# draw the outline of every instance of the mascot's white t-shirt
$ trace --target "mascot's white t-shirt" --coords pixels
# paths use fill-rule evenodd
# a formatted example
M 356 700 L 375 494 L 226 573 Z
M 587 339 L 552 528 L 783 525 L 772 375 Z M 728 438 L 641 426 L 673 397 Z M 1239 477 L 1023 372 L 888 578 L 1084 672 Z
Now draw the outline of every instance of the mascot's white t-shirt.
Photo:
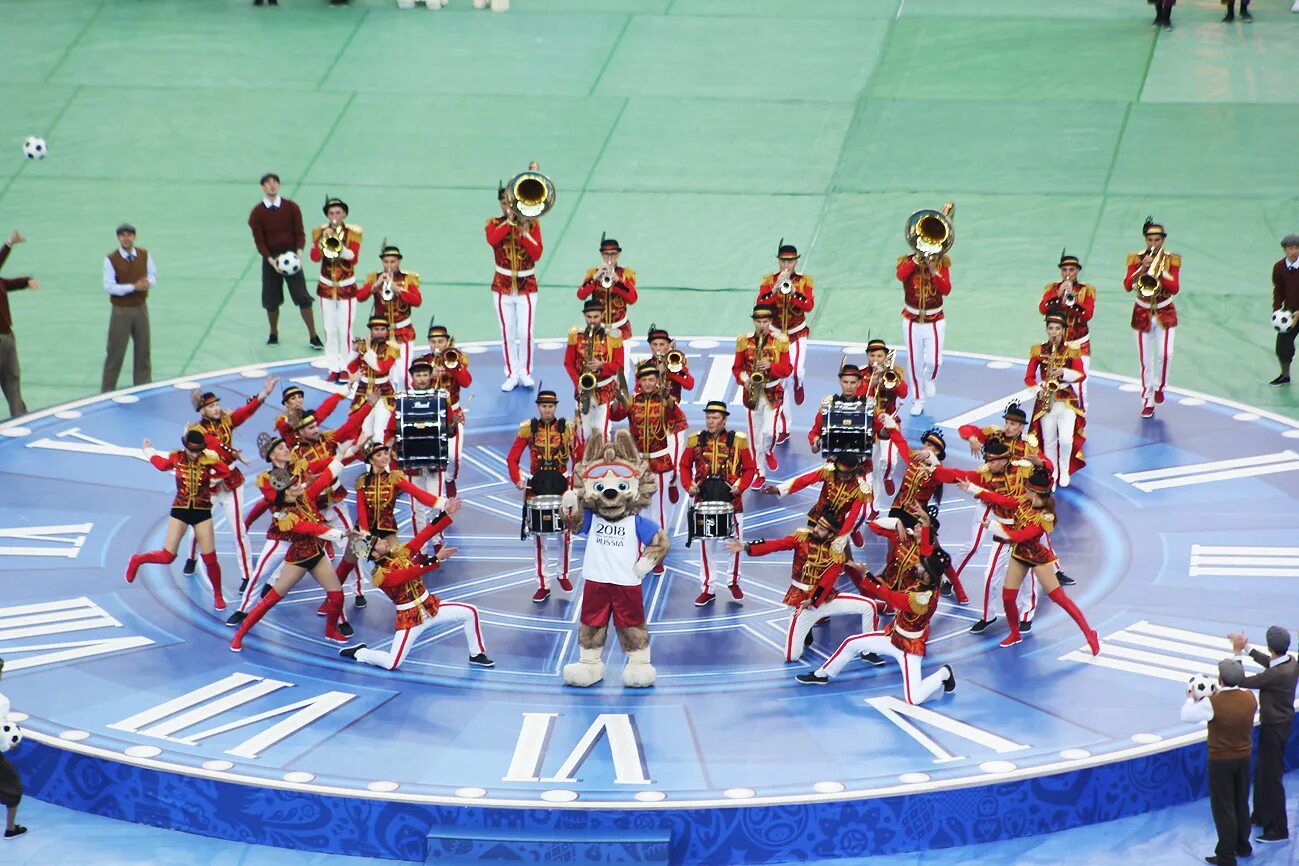
M 617 521 L 609 521 L 587 510 L 580 532 L 587 537 L 583 563 L 583 572 L 585 580 L 625 586 L 638 586 L 641 582 L 633 567 L 640 556 L 642 547 L 650 543 L 658 531 L 658 525 L 643 515 L 630 515 Z

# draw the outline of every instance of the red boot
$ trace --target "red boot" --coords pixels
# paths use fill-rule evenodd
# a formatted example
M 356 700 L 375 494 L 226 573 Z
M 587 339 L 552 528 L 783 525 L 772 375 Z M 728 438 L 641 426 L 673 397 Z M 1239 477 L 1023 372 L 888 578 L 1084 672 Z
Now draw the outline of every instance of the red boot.
M 343 615 L 344 596 L 341 590 L 326 593 L 326 620 L 325 635 L 328 639 L 345 643 L 348 637 L 340 630 L 339 625 Z
M 135 579 L 138 568 L 144 564 L 171 564 L 178 556 L 165 550 L 156 550 L 132 556 L 127 567 L 125 578 L 127 583 L 132 583 Z
M 949 564 L 945 573 L 954 590 L 955 598 L 958 604 L 965 605 L 969 603 L 969 599 L 964 589 L 956 570 Z
M 271 588 L 252 610 L 248 614 L 240 624 L 230 644 L 230 649 L 235 652 L 242 651 L 242 641 L 250 629 L 277 603 L 283 598 L 275 589 Z
M 213 606 L 215 610 L 220 611 L 226 609 L 226 603 L 223 597 L 221 582 L 221 571 L 216 552 L 201 554 L 204 566 L 213 590 L 214 596 Z
M 1003 588 L 1002 594 L 1003 606 L 1010 632 L 999 644 L 1003 647 L 1009 647 L 1021 642 L 1022 638 L 1019 627 L 1019 616 L 1017 604 L 1018 589 Z
M 1091 629 L 1083 613 L 1068 595 L 1062 587 L 1058 587 L 1049 593 L 1050 599 L 1067 612 L 1083 633 L 1091 651 L 1094 656 L 1099 655 L 1100 645 L 1097 633 Z

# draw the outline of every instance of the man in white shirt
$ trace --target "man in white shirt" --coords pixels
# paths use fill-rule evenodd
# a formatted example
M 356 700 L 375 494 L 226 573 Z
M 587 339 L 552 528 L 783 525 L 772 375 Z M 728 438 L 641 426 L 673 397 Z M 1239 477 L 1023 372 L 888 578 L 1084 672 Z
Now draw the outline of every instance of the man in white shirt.
M 116 389 L 128 342 L 133 345 L 133 384 L 137 386 L 151 383 L 150 332 L 147 304 L 148 291 L 156 284 L 156 265 L 146 249 L 135 247 L 136 228 L 126 222 L 115 230 L 119 246 L 105 257 L 103 268 L 103 284 L 111 303 L 111 310 L 106 353 L 101 382 L 101 393 Z

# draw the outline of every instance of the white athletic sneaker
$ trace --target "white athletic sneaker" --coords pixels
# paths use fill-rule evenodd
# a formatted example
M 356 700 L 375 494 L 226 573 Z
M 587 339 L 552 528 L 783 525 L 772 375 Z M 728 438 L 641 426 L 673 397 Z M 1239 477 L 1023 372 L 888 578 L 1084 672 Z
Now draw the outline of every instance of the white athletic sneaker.
M 482 9 L 486 8 L 488 4 L 488 0 L 473 0 L 473 4 L 472 4 L 475 9 Z
M 531 376 L 525 373 L 519 375 L 519 381 L 522 386 L 530 389 L 535 387 L 535 382 Z
M 509 10 L 509 0 L 491 0 L 490 6 L 493 12 L 504 12 Z
M 1299 0 L 1297 0 L 1292 6 L 1290 11 L 1293 13 L 1299 13 Z
M 415 4 L 415 0 L 397 0 L 397 4 L 398 8 L 406 9 L 414 8 Z
M 914 400 L 910 409 L 910 415 L 915 416 L 919 416 L 924 410 L 924 405 L 923 400 Z
M 514 390 L 519 384 L 518 376 L 512 375 L 505 379 L 501 386 L 501 391 L 506 392 Z

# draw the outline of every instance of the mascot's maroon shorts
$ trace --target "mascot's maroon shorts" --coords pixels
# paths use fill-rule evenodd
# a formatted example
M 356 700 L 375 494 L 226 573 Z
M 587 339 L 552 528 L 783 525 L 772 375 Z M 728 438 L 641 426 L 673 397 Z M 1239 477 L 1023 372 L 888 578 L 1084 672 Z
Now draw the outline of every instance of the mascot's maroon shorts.
M 593 628 L 607 627 L 611 613 L 616 628 L 625 628 L 639 626 L 645 623 L 642 586 L 626 586 L 588 580 L 583 588 L 581 624 Z

